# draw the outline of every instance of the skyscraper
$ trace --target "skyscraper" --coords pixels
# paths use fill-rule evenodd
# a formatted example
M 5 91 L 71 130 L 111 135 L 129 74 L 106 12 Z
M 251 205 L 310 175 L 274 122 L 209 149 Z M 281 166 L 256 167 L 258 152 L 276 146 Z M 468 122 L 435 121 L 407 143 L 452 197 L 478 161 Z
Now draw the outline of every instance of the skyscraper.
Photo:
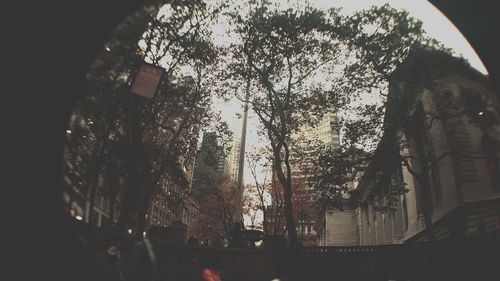
M 217 176 L 229 176 L 229 167 L 226 156 L 225 148 L 221 145 L 218 144 L 217 135 L 213 132 L 206 132 L 203 136 L 202 144 L 195 161 L 193 176 L 192 195 L 193 199 L 199 202 L 203 197 L 204 193 L 203 188 L 202 178 L 210 174 Z
M 232 181 L 236 182 L 238 178 L 239 163 L 239 159 L 241 146 L 241 138 L 242 122 L 241 118 L 234 117 L 229 124 L 229 128 L 232 133 L 233 140 L 231 144 L 231 149 L 228 156 L 229 174 Z
M 318 123 L 313 126 L 307 125 L 303 125 L 297 133 L 292 136 L 295 141 L 295 145 L 299 147 L 299 149 L 307 154 L 307 150 L 310 149 L 316 150 L 318 148 L 312 144 L 312 148 L 308 148 L 308 144 L 319 143 L 333 148 L 341 146 L 340 145 L 339 135 L 336 129 L 336 112 L 332 109 L 328 109 L 323 115 Z M 307 176 L 301 168 L 297 165 L 292 165 L 292 173 L 295 178 L 304 178 Z M 292 156 L 293 160 L 303 156 Z
M 292 186 L 293 194 L 292 205 L 296 222 L 296 227 L 299 238 L 303 245 L 316 245 L 318 236 L 317 223 L 318 218 L 315 212 L 315 207 L 317 203 L 314 198 L 312 192 L 314 188 L 308 181 L 309 176 L 307 171 L 303 169 L 303 165 L 312 164 L 306 162 L 304 155 L 291 155 L 292 169 Z M 308 147 L 308 143 L 315 142 L 319 142 L 327 146 L 336 147 L 340 146 L 339 135 L 336 130 L 336 115 L 334 109 L 328 109 L 315 126 L 303 125 L 297 133 L 292 136 L 294 143 L 300 150 L 306 154 L 309 149 L 312 153 L 318 146 Z M 283 212 L 275 212 L 277 206 L 270 206 L 270 212 L 266 212 L 265 222 L 269 228 L 283 227 L 279 224 L 284 224 L 284 216 Z M 273 184 L 279 186 L 280 184 L 275 175 L 273 175 Z M 273 198 L 273 204 L 280 201 Z M 278 193 L 274 196 L 283 196 Z

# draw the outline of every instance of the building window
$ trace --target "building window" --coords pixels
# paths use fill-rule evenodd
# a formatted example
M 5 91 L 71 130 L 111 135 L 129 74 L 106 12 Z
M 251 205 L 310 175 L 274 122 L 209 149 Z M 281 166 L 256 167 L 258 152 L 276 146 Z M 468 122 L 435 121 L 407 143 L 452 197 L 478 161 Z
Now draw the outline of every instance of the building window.
M 405 232 L 408 230 L 408 209 L 407 204 L 406 193 L 405 193 L 401 196 L 403 196 L 403 213 L 404 217 L 403 228 Z

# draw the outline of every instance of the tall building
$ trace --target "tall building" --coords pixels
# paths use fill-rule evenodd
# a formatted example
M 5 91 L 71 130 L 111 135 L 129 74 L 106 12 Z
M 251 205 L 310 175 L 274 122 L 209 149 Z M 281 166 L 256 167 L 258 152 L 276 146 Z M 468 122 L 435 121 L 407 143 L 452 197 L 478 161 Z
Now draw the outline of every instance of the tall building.
M 231 149 L 228 156 L 229 175 L 232 181 L 237 182 L 239 170 L 239 160 L 241 146 L 241 142 L 242 122 L 241 118 L 233 118 L 229 124 L 229 128 L 232 133 L 233 139 L 231 143 Z
M 330 108 L 323 116 L 321 120 L 315 130 L 315 132 L 311 132 L 318 136 L 318 139 L 326 145 L 336 147 L 340 146 L 339 134 L 336 129 L 336 115 L 334 110 Z
M 320 143 L 320 144 L 328 146 L 331 148 L 339 147 L 340 145 L 339 135 L 336 129 L 336 122 L 337 122 L 335 110 L 330 107 L 323 115 L 317 124 L 313 126 L 309 125 L 303 125 L 297 133 L 293 134 L 292 138 L 301 151 L 307 153 L 308 145 L 312 145 L 312 149 L 316 149 L 316 144 Z M 293 177 L 300 178 L 304 178 L 307 176 L 301 168 L 296 165 L 292 165 L 292 171 Z M 297 156 L 291 155 L 292 162 L 300 158 L 298 162 L 303 162 L 302 156 Z
M 225 148 L 218 143 L 217 136 L 214 132 L 205 132 L 203 136 L 201 147 L 196 157 L 193 174 L 192 195 L 193 199 L 198 202 L 204 198 L 206 188 L 203 182 L 203 178 L 211 175 L 218 176 L 229 176 L 229 166 L 227 160 Z
M 186 198 L 179 198 L 177 199 L 173 196 L 171 196 L 171 192 L 176 189 L 188 188 L 191 191 L 192 185 L 193 168 L 194 164 L 189 161 L 185 161 L 181 158 L 182 169 L 185 174 L 186 179 L 189 181 L 187 187 L 179 185 L 164 178 L 161 183 L 161 187 L 157 189 L 154 195 L 146 218 L 149 225 L 156 225 L 166 227 L 171 225 L 175 221 L 179 221 L 185 224 L 189 231 L 192 226 L 194 218 L 198 211 L 196 202 L 189 196 Z
M 298 155 L 291 156 L 291 162 L 295 162 L 292 166 L 292 172 L 293 208 L 296 219 L 296 228 L 299 239 L 303 245 L 308 246 L 318 245 L 320 230 L 318 227 L 318 219 L 322 217 L 319 216 L 315 207 L 317 203 L 313 197 L 312 193 L 314 188 L 308 181 L 309 176 L 300 166 L 306 164 L 301 157 L 299 161 Z M 316 126 L 304 126 L 291 138 L 295 139 L 295 144 L 307 152 L 307 143 L 318 141 L 327 146 L 336 147 L 340 146 L 339 136 L 336 130 L 336 115 L 334 110 L 329 109 L 322 117 Z M 285 224 L 285 220 L 283 212 L 276 206 L 270 206 L 264 220 L 268 228 L 273 229 L 276 234 L 280 234 Z M 280 184 L 273 172 L 273 185 L 278 187 L 277 190 L 283 190 L 279 186 Z M 281 200 L 273 198 L 272 202 L 275 204 Z M 271 196 L 281 196 L 283 195 L 279 192 Z
M 89 137 L 92 133 L 87 122 L 80 112 L 78 107 L 73 113 L 70 119 L 69 126 L 67 132 L 67 144 L 65 148 L 63 183 L 64 182 L 63 198 L 68 212 L 71 216 L 79 220 L 87 220 L 88 216 L 88 189 L 83 180 L 85 175 L 82 175 L 82 171 L 87 169 L 86 165 L 89 161 L 93 147 L 93 144 L 87 141 Z
M 92 133 L 90 127 L 92 120 L 103 119 L 100 111 L 95 111 L 96 104 L 105 104 L 110 101 L 92 91 L 83 95 L 90 100 L 80 103 L 79 107 L 73 112 L 67 132 L 67 144 L 65 148 L 63 174 L 64 188 L 63 197 L 69 214 L 77 219 L 102 227 L 110 222 L 117 222 L 120 211 L 122 198 L 120 190 L 124 183 L 123 173 L 118 173 L 111 178 L 108 173 L 105 180 L 102 174 L 98 175 L 93 204 L 90 204 L 90 187 L 93 183 L 89 184 L 88 179 L 92 177 L 90 170 L 95 157 L 95 151 L 97 139 Z M 144 6 L 125 18 L 116 28 L 108 41 L 102 49 L 99 55 L 90 66 L 86 76 L 87 80 L 100 85 L 113 85 L 112 89 L 117 89 L 120 84 L 125 84 L 129 75 L 130 64 L 134 62 L 129 58 L 137 55 L 137 43 L 142 38 L 143 34 L 148 27 L 148 23 L 157 15 L 160 7 L 157 3 Z M 108 91 L 104 97 L 111 100 L 117 97 Z M 108 150 L 116 145 L 111 136 Z M 128 58 L 120 64 L 116 61 L 123 57 Z M 89 112 L 97 113 L 97 115 L 90 114 Z
M 67 132 L 67 144 L 65 148 L 64 168 L 63 179 L 64 183 L 63 198 L 66 204 L 67 210 L 70 215 L 78 220 L 85 221 L 100 227 L 117 222 L 120 211 L 122 199 L 122 194 L 121 190 L 124 183 L 124 179 L 123 175 L 120 171 L 122 162 L 118 160 L 116 155 L 112 153 L 108 154 L 109 159 L 115 163 L 112 169 L 106 170 L 106 177 L 101 173 L 98 177 L 95 183 L 95 189 L 94 204 L 90 204 L 91 192 L 90 186 L 94 184 L 93 179 L 90 175 L 92 165 L 95 161 L 95 155 L 96 139 L 90 127 L 93 123 L 91 119 L 83 116 L 78 107 L 72 114 Z M 118 144 L 112 141 L 108 145 L 108 150 L 114 150 Z

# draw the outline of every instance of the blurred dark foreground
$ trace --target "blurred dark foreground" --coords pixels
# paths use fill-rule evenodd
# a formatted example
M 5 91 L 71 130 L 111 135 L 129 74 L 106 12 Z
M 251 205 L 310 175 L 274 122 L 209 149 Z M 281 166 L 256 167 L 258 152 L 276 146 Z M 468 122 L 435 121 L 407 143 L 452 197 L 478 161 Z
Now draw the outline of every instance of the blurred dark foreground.
M 222 280 L 341 280 L 404 280 L 500 280 L 500 241 L 498 233 L 488 237 L 469 238 L 465 240 L 440 240 L 422 243 L 375 246 L 329 247 L 304 247 L 297 249 L 286 248 L 280 250 L 212 248 L 189 246 L 185 243 L 172 244 L 167 241 L 160 241 L 154 244 L 157 269 L 152 268 L 147 250 L 142 251 L 142 256 L 137 256 L 136 250 L 144 243 L 132 237 L 98 229 L 79 222 L 75 226 L 75 249 L 77 253 L 77 271 L 74 276 L 79 276 L 81 280 L 204 280 L 202 272 L 204 268 L 215 268 L 220 274 Z M 143 275 L 137 276 L 138 269 L 144 271 Z M 161 273 L 152 274 L 156 270 Z

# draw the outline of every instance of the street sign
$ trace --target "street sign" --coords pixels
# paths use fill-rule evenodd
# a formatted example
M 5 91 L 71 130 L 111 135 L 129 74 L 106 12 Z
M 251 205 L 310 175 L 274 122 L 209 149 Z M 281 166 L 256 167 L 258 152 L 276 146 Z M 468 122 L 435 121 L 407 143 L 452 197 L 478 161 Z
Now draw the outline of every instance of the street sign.
M 153 99 L 156 93 L 165 69 L 154 65 L 143 62 L 140 66 L 138 71 L 133 81 L 130 89 L 131 93 L 139 95 L 144 97 L 148 99 Z

